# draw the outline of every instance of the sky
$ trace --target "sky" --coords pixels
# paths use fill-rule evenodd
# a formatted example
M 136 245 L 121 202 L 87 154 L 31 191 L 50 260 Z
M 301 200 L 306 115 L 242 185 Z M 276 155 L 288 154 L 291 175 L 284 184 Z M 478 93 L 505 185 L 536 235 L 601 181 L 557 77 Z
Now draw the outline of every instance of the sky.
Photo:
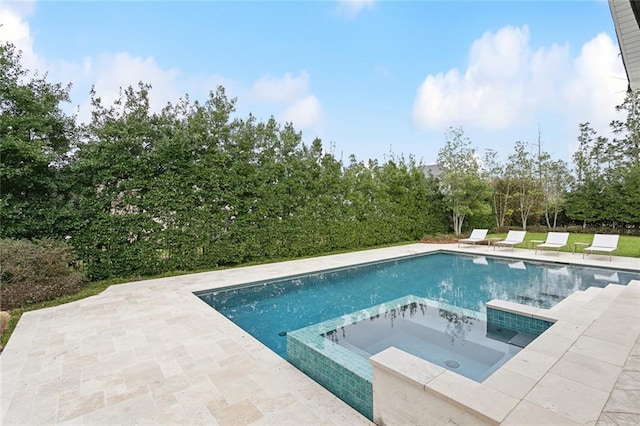
M 616 117 L 615 106 L 623 102 L 627 81 L 607 0 L 564 1 L 404 1 L 382 0 L 340 1 L 50 1 L 0 1 L 0 41 L 13 43 L 22 51 L 24 68 L 48 73 L 49 82 L 72 83 L 71 103 L 64 108 L 84 122 L 90 118 L 90 87 L 108 104 L 117 98 L 120 88 L 143 82 L 152 84 L 151 105 L 155 111 L 187 94 L 193 100 L 203 100 L 221 84 L 229 97 L 237 99 L 237 117 L 246 118 L 250 112 L 263 122 L 273 116 L 281 123 L 292 122 L 307 144 L 319 136 L 325 149 L 346 162 L 352 153 L 360 161 L 410 155 L 427 164 L 435 163 L 449 127 L 461 127 L 480 155 L 487 149 L 496 150 L 505 162 L 517 140 L 535 144 L 540 133 L 541 147 L 555 158 L 569 162 L 576 145 L 579 123 L 589 121 L 600 135 L 610 136 L 608 123 Z

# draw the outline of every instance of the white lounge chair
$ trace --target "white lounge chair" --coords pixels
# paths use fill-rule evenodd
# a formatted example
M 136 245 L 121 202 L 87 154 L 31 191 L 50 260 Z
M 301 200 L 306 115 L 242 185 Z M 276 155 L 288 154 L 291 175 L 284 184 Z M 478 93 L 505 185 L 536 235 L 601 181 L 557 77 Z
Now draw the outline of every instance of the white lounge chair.
M 583 259 L 586 254 L 590 254 L 594 252 L 609 253 L 611 262 L 612 258 L 612 252 L 616 250 L 618 245 L 619 235 L 613 234 L 595 234 L 593 241 L 591 246 L 584 249 L 583 254 Z
M 527 231 L 516 231 L 510 230 L 505 240 L 498 241 L 493 244 L 495 250 L 495 246 L 506 247 L 511 247 L 512 251 L 515 245 L 523 242 Z
M 462 244 L 471 244 L 475 245 L 476 243 L 481 242 L 486 240 L 486 236 L 488 232 L 488 229 L 474 229 L 471 234 L 469 238 L 463 239 L 458 240 L 458 248 L 462 242 Z
M 535 251 L 536 255 L 538 249 L 544 250 L 543 249 L 555 250 L 559 253 L 560 248 L 565 247 L 567 244 L 569 233 L 567 232 L 549 232 L 546 239 L 545 243 L 539 244 L 535 247 Z

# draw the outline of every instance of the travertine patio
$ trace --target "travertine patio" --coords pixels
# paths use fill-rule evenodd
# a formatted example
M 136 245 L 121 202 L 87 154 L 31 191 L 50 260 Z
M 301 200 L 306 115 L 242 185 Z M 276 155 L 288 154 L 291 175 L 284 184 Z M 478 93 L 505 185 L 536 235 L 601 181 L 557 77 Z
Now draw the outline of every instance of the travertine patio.
M 412 244 L 403 246 L 131 283 L 113 286 L 101 294 L 80 301 L 24 314 L 0 359 L 2 425 L 71 423 L 86 424 L 131 424 L 135 423 L 240 425 L 247 424 L 311 424 L 344 425 L 371 423 L 197 298 L 192 292 L 437 250 L 448 250 L 640 270 L 640 259 L 614 257 L 611 263 L 606 256 L 590 256 L 586 261 L 578 254 L 533 253 L 527 250 L 495 251 L 485 246 L 457 248 L 453 245 Z M 610 323 L 611 333 L 623 332 L 627 338 L 633 334 L 636 343 L 632 350 L 623 349 L 623 345 L 611 345 L 601 350 L 624 366 L 607 401 L 599 410 L 601 424 L 637 424 L 640 418 L 640 291 L 628 292 L 638 310 L 624 313 L 635 320 L 630 323 Z M 605 365 L 606 361 L 593 356 L 588 349 L 573 348 L 579 356 Z M 542 407 L 530 402 L 532 413 L 547 412 L 552 419 L 557 407 Z M 539 423 L 540 417 L 531 417 L 532 423 Z M 562 380 L 570 385 L 571 377 Z

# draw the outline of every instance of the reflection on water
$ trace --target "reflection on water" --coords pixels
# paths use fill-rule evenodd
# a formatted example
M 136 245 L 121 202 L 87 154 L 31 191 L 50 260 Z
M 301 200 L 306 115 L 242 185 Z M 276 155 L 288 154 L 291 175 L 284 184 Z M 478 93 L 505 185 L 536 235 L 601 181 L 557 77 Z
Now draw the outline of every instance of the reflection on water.
M 464 340 L 474 323 L 474 318 L 457 312 L 439 309 L 439 316 L 447 320 L 446 333 L 451 339 L 451 343 L 455 343 L 456 339 L 460 339 Z
M 435 302 L 425 300 L 421 302 L 413 302 L 400 306 L 391 306 L 383 304 L 372 309 L 378 313 L 368 318 L 360 312 L 345 316 L 345 324 L 322 334 L 324 338 L 366 359 L 392 346 L 475 380 L 481 381 L 520 351 L 520 347 L 507 343 L 518 333 L 505 330 L 487 332 L 486 322 L 478 318 L 480 314 Z M 352 321 L 353 316 L 360 317 L 359 321 Z
M 602 269 L 586 268 L 550 263 L 508 260 L 483 256 L 483 263 L 474 263 L 475 256 L 436 253 L 299 277 L 227 290 L 218 290 L 199 295 L 202 299 L 280 355 L 286 358 L 286 332 L 364 309 L 411 294 L 478 312 L 485 312 L 485 302 L 494 299 L 508 300 L 548 309 L 577 290 L 584 290 L 590 286 L 605 287 L 610 281 L 625 285 L 632 279 L 640 279 L 640 274 Z
M 614 273 L 594 273 L 594 279 L 598 281 L 603 281 L 609 283 L 619 283 L 620 279 L 617 272 L 612 272 Z

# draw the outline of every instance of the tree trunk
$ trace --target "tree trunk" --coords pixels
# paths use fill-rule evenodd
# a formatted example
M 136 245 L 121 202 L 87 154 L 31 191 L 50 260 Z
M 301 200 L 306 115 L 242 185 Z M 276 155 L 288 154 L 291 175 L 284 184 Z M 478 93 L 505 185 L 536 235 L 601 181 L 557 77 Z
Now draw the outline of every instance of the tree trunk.
M 545 206 L 545 218 L 547 225 L 549 229 L 552 229 L 551 224 L 549 212 L 549 210 L 547 206 Z M 554 227 L 555 229 L 555 226 Z
M 521 199 L 520 206 L 521 214 L 521 218 L 523 229 L 524 230 L 526 231 L 527 220 L 528 216 L 528 211 L 526 211 L 524 205 L 524 203 Z
M 461 233 L 462 226 L 464 219 L 465 215 L 461 215 L 457 213 L 453 213 L 453 217 L 454 233 L 458 237 Z

